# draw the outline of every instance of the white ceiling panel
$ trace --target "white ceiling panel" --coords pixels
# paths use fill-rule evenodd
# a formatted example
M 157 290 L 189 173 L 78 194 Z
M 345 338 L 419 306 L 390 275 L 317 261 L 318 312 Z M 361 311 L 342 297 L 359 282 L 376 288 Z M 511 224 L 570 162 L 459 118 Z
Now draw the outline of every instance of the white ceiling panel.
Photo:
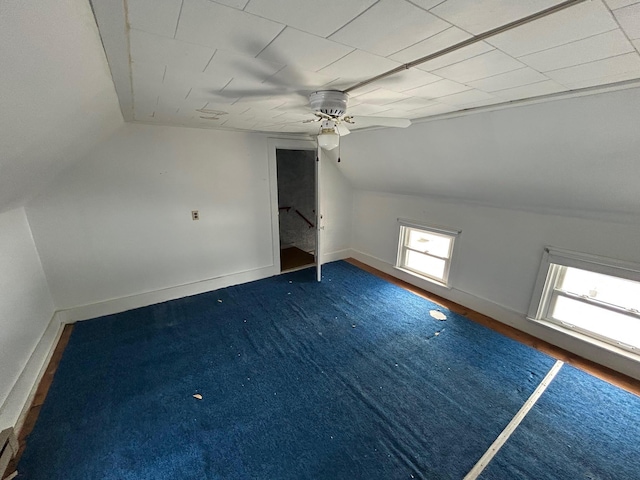
M 375 86 L 389 89 L 398 92 L 402 92 L 441 80 L 441 77 L 416 69 L 408 69 L 394 75 L 381 80 L 375 83 Z
M 458 110 L 458 108 L 454 106 L 440 103 L 435 103 L 426 107 L 410 111 L 408 114 L 407 118 L 413 119 L 417 119 L 434 115 L 439 115 L 451 112 Z
M 629 53 L 623 55 L 576 66 L 566 68 L 549 72 L 546 75 L 557 82 L 564 85 L 577 83 L 582 81 L 630 73 L 637 73 L 640 77 L 640 56 L 636 53 Z
M 620 73 L 601 77 L 585 78 L 572 82 L 568 82 L 565 84 L 569 90 L 592 87 L 600 85 L 627 81 L 632 80 L 637 80 L 640 75 L 640 69 L 633 70 L 630 70 Z
M 408 95 L 429 99 L 436 99 L 436 98 L 461 92 L 470 89 L 471 87 L 446 79 L 444 79 L 439 81 L 404 92 Z
M 482 33 L 535 13 L 562 2 L 562 0 L 483 0 L 448 0 L 432 9 L 433 13 L 447 21 L 475 35 Z
M 181 13 L 175 38 L 183 41 L 253 56 L 257 55 L 261 51 L 273 40 L 284 27 L 284 25 L 241 11 L 206 0 L 185 0 Z
M 457 27 L 450 27 L 445 30 L 425 39 L 389 56 L 392 59 L 404 63 L 408 63 L 434 53 L 438 51 L 456 44 L 473 36 Z M 492 48 L 486 45 L 487 51 Z
M 640 38 L 640 2 L 626 7 L 615 10 L 614 14 L 618 22 L 630 39 L 635 40 Z
M 289 66 L 284 68 L 264 81 L 279 88 L 288 90 L 292 92 L 308 92 L 320 89 L 334 80 L 334 77 Z
M 400 2 L 396 0 L 380 0 L 378 3 L 331 36 L 330 39 L 382 56 L 388 56 L 450 27 L 451 25 L 424 10 L 406 2 Z
M 620 28 L 608 32 L 564 45 L 518 58 L 518 60 L 542 72 L 573 66 L 627 53 L 632 52 L 634 49 Z
M 395 110 L 401 111 L 405 112 L 414 110 L 427 107 L 434 104 L 436 101 L 415 97 L 409 97 L 409 98 L 397 101 L 390 104 L 388 106 Z
M 400 65 L 399 63 L 361 50 L 354 50 L 354 51 L 337 61 L 320 70 L 322 74 L 335 77 L 340 78 L 340 82 L 341 88 L 345 88 L 354 83 L 388 71 Z
M 469 82 L 469 85 L 477 89 L 487 92 L 494 92 L 500 90 L 508 89 L 548 80 L 547 77 L 535 70 L 526 67 L 520 69 L 479 80 L 473 82 Z
M 173 38 L 175 34 L 182 4 L 182 0 L 128 0 L 127 5 L 128 22 L 131 28 L 138 29 L 150 33 Z
M 260 80 L 261 81 L 273 75 L 284 67 L 284 64 L 280 64 L 259 59 L 249 56 L 217 49 L 207 64 L 204 72 L 208 74 L 215 74 L 228 77 L 229 79 L 233 77 L 247 77 Z
M 467 106 L 471 104 L 475 106 L 482 102 L 483 104 L 494 103 L 498 101 L 494 96 L 482 91 L 474 89 L 438 98 L 438 102 L 449 105 L 458 106 Z
M 524 64 L 497 49 L 489 52 L 449 66 L 433 71 L 433 73 L 439 76 L 462 83 L 480 79 L 518 69 L 524 67 Z
M 325 38 L 335 32 L 375 3 L 377 0 L 324 0 L 320 2 L 316 0 L 253 0 L 246 6 L 245 11 L 267 18 Z
M 479 42 L 462 48 L 456 51 L 437 58 L 417 66 L 416 68 L 425 71 L 432 71 L 451 65 L 458 63 L 494 50 L 494 48 L 485 42 Z
M 152 65 L 163 65 L 178 69 L 201 72 L 214 55 L 215 49 L 198 45 L 183 42 L 170 38 L 160 36 L 133 29 L 130 32 L 130 53 L 132 62 L 137 63 L 148 63 Z
M 638 3 L 640 3 L 638 0 L 605 0 L 606 3 L 611 10 L 612 10 L 624 7 L 630 5 Z
M 100 32 L 102 36 L 120 34 L 126 37 L 104 43 L 113 70 L 128 73 L 114 77 L 118 92 L 134 92 L 119 98 L 123 109 L 132 109 L 135 119 L 152 118 L 154 122 L 217 128 L 224 120 L 226 128 L 267 129 L 271 131 L 312 131 L 307 127 L 285 125 L 294 114 L 309 119 L 308 94 L 323 89 L 343 90 L 408 63 L 457 44 L 477 34 L 556 5 L 563 0 L 327 0 L 323 2 L 301 0 L 128 0 L 130 30 L 126 24 Z M 349 114 L 415 118 L 633 79 L 640 79 L 639 0 L 589 0 L 485 41 L 478 42 L 418 66 L 375 81 L 350 92 Z M 205 106 L 226 112 L 222 120 L 204 121 L 196 110 Z M 121 7 L 120 2 L 105 3 L 95 14 Z M 128 52 L 109 55 L 109 45 L 118 44 Z
M 354 49 L 311 34 L 288 27 L 259 54 L 258 58 L 272 62 L 298 66 L 303 69 L 316 71 L 338 60 L 353 51 Z
M 488 42 L 512 56 L 518 57 L 555 47 L 603 33 L 618 28 L 609 11 L 600 1 L 592 0 L 574 6 L 491 38 Z
M 241 10 L 245 9 L 246 6 L 249 0 L 211 0 L 217 3 L 218 3 L 231 7 Z
M 380 105 L 382 106 L 403 100 L 411 99 L 411 96 L 406 95 L 382 88 L 380 88 L 363 95 L 354 98 L 352 102 L 349 102 L 349 105 L 353 105 L 357 104 L 366 103 L 374 105 Z
M 555 93 L 568 90 L 567 88 L 551 80 L 545 80 L 545 81 L 513 88 L 493 92 L 493 95 L 502 98 L 507 101 L 511 101 L 519 99 L 531 98 Z

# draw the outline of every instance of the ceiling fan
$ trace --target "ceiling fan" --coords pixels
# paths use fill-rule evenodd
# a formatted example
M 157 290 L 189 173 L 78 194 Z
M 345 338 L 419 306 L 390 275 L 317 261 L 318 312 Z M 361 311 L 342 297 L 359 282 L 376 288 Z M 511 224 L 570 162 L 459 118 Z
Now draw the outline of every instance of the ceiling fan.
M 309 99 L 310 106 L 316 118 L 304 121 L 303 123 L 321 122 L 320 130 L 317 137 L 319 146 L 327 150 L 335 149 L 339 144 L 339 137 L 347 135 L 351 132 L 346 124 L 350 124 L 364 127 L 369 126 L 377 126 L 405 128 L 412 124 L 409 119 L 385 117 L 359 116 L 351 116 L 347 114 L 348 93 L 338 90 L 319 90 L 310 94 Z

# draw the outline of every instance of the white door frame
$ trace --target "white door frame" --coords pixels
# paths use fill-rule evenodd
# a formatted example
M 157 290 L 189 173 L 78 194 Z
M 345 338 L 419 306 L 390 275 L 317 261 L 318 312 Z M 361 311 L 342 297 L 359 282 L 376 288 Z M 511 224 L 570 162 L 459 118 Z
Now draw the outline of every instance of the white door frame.
M 270 189 L 270 198 L 272 218 L 272 234 L 273 252 L 272 256 L 274 269 L 277 273 L 281 273 L 280 256 L 279 219 L 278 200 L 277 164 L 276 149 L 299 150 L 312 150 L 317 157 L 318 152 L 316 142 L 312 140 L 303 139 L 279 138 L 268 138 L 269 177 Z M 319 266 L 320 258 L 319 251 L 320 247 L 319 202 L 319 172 L 316 166 L 316 227 L 317 231 L 316 242 L 316 258 Z

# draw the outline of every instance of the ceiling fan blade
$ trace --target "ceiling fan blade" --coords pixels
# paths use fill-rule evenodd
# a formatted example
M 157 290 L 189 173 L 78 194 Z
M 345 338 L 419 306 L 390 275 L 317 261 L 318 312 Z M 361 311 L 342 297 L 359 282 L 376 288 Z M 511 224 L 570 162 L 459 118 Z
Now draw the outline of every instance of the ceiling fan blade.
M 353 116 L 351 119 L 354 126 L 360 128 L 374 126 L 390 127 L 405 128 L 411 125 L 411 120 L 407 119 L 399 118 L 385 117 L 363 116 Z
M 350 131 L 344 123 L 338 123 L 336 126 L 337 131 L 340 136 L 344 136 L 349 134 L 351 132 Z

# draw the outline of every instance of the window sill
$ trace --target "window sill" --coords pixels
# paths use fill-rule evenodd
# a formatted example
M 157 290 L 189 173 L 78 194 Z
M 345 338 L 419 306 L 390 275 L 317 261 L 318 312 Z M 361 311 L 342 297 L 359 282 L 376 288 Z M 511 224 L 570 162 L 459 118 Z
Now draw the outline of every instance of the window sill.
M 439 286 L 450 290 L 452 287 L 447 284 L 442 282 L 420 274 L 408 269 L 397 266 L 393 267 L 398 270 L 413 276 L 420 279 Z
M 602 349 L 637 362 L 640 362 L 640 350 L 631 350 L 614 345 L 570 328 L 562 326 L 550 321 L 542 319 L 537 319 L 526 316 L 527 320 L 543 326 L 557 332 L 568 336 Z

